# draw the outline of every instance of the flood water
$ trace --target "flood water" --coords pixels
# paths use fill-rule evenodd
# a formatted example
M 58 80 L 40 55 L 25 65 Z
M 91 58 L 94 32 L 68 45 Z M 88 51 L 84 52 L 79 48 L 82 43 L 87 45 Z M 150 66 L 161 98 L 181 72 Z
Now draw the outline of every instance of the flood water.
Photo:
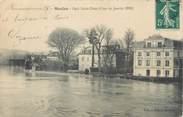
M 137 81 L 115 78 L 111 79 L 107 78 L 93 77 L 88 75 L 84 75 L 63 73 L 58 73 L 58 74 L 42 72 L 34 73 L 25 73 L 22 69 L 9 68 L 7 69 L 0 69 L 0 117 L 178 117 L 181 111 L 181 89 L 178 84 L 174 83 L 168 84 L 157 83 Z

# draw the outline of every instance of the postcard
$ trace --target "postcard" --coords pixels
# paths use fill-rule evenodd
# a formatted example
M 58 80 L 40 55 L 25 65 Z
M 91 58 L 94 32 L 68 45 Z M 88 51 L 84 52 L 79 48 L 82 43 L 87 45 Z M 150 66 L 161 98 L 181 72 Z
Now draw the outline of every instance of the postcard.
M 183 67 L 183 0 L 30 0 L 0 0 L 0 117 L 148 117 L 180 117 L 182 114 L 182 89 Z

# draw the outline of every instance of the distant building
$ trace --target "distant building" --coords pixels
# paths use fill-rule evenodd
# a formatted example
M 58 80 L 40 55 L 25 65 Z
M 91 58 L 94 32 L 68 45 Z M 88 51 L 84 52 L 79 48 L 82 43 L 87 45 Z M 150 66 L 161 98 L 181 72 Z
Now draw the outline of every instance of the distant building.
M 4 49 L 0 49 L 0 65 L 6 65 L 19 66 L 23 66 L 24 64 L 25 59 L 26 55 L 30 54 L 29 53 L 25 51 L 18 50 Z
M 116 71 L 125 71 L 121 69 L 125 68 L 125 62 L 126 58 L 124 57 L 126 57 L 126 53 L 121 49 L 119 49 L 119 46 L 114 52 L 114 53 L 109 54 L 109 56 L 113 56 L 111 60 L 110 61 L 109 63 L 107 60 L 104 60 L 106 56 L 106 53 L 104 49 L 105 47 L 104 45 L 101 50 L 102 50 L 101 53 L 101 67 L 104 67 L 105 64 L 109 64 L 110 63 L 113 68 L 116 68 Z M 82 51 L 78 56 L 79 64 L 79 71 L 85 71 L 87 68 L 89 71 L 92 66 L 92 48 L 90 47 L 88 47 L 83 50 Z M 98 66 L 98 55 L 96 50 L 95 49 L 94 60 L 94 67 L 97 68 Z M 106 62 L 108 63 L 105 63 Z
M 81 52 L 81 54 L 80 52 L 78 56 L 79 64 L 79 71 L 85 71 L 87 68 L 89 71 L 92 64 L 92 48 L 90 47 L 86 47 L 88 48 L 84 48 Z M 94 60 L 94 67 L 98 67 L 98 57 L 95 49 Z
M 156 77 L 181 77 L 183 74 L 182 70 L 183 66 L 183 42 L 181 41 L 173 40 L 159 36 L 160 35 L 154 35 L 150 37 L 149 38 L 139 42 L 135 42 L 134 47 L 134 58 L 133 75 L 136 76 Z
M 8 61 L 10 66 L 20 66 L 24 67 L 25 63 L 25 59 L 26 55 L 15 55 L 10 57 L 9 57 Z
M 59 52 L 57 51 L 49 51 L 49 52 L 46 56 L 46 57 L 48 61 L 57 62 L 61 65 L 60 66 L 61 68 L 63 64 L 62 63 L 62 58 L 59 57 Z M 68 69 L 73 70 L 79 69 L 78 68 L 78 59 L 76 54 L 75 56 L 75 52 L 74 54 L 70 55 L 68 67 Z
M 47 56 L 47 59 L 53 61 L 58 61 L 59 60 L 58 55 L 59 57 L 59 53 L 56 51 L 50 51 Z

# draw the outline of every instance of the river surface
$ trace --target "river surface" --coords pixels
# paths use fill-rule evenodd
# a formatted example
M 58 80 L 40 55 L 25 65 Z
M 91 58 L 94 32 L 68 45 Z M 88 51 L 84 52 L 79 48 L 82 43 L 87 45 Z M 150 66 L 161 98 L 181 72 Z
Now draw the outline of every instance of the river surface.
M 40 72 L 36 73 L 27 73 L 20 69 L 11 68 L 7 69 L 0 69 L 0 117 L 178 117 L 181 111 L 181 89 L 178 84 L 175 83 L 167 84 L 137 81 L 115 78 L 112 79 L 108 78 L 94 77 L 86 75 L 63 73 Z

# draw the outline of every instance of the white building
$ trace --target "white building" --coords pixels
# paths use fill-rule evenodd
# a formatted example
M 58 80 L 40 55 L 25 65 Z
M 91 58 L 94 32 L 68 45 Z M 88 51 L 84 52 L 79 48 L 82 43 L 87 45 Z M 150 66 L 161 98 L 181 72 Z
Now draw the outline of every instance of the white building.
M 81 52 L 78 57 L 79 63 L 79 71 L 85 71 L 87 68 L 89 71 L 92 64 L 92 52 L 90 48 L 87 48 Z M 94 67 L 98 67 L 98 58 L 96 53 L 94 56 Z
M 79 62 L 79 71 L 85 71 L 87 68 L 89 71 L 92 66 L 92 48 L 90 47 L 85 48 L 78 56 Z M 94 60 L 94 67 L 97 68 L 98 66 L 98 55 L 95 49 Z M 112 63 L 111 61 L 113 67 L 116 67 L 116 55 L 115 53 L 112 59 Z M 101 68 L 104 64 L 104 53 L 101 53 Z
M 133 75 L 136 76 L 141 76 L 160 77 L 182 77 L 183 73 L 182 71 L 183 65 L 183 42 L 181 41 L 172 40 L 167 38 L 162 37 L 158 35 L 154 35 L 143 41 L 139 42 L 135 42 L 134 47 L 134 56 Z
M 47 55 L 47 59 L 53 61 L 58 61 L 59 60 L 58 56 L 58 52 L 56 51 L 50 51 Z

